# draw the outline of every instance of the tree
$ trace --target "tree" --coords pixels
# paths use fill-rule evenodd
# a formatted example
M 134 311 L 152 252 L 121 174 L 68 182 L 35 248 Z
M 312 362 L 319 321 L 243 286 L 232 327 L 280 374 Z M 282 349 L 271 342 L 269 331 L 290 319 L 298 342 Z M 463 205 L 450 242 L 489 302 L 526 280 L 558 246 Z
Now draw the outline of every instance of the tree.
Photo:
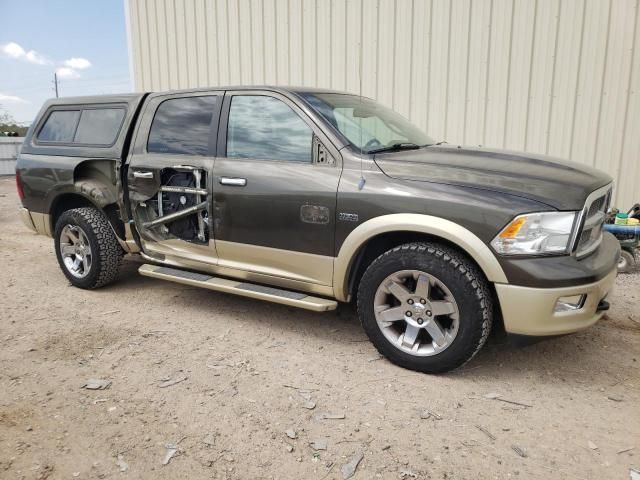
M 25 136 L 28 129 L 28 127 L 20 126 L 17 124 L 13 116 L 0 104 L 0 135 L 5 135 L 4 131 L 5 132 L 15 132 L 21 137 Z
M 5 109 L 1 103 L 0 106 L 0 124 L 6 124 L 15 123 L 15 121 L 11 114 L 7 111 Z

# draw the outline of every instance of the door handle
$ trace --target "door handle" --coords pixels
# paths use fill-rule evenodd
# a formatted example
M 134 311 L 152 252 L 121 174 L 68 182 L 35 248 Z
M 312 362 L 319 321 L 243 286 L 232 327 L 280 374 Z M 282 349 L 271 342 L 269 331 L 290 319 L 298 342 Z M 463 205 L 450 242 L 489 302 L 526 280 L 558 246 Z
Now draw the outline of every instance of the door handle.
M 246 186 L 247 182 L 248 181 L 244 178 L 230 177 L 220 177 L 219 182 L 219 183 L 223 185 L 236 186 L 242 186 L 242 187 Z
M 134 178 L 147 179 L 152 179 L 154 175 L 153 172 L 149 171 L 134 171 L 133 174 Z

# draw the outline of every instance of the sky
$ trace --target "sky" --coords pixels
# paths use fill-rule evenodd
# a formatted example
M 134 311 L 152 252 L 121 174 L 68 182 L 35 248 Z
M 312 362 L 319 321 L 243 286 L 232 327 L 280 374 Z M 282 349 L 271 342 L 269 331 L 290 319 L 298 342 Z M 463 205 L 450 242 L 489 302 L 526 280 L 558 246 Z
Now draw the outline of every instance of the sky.
M 70 96 L 127 92 L 132 91 L 130 79 L 127 40 L 123 0 L 0 0 L 0 108 L 11 114 L 16 121 L 31 123 L 45 100 L 55 96 L 53 81 L 54 73 L 59 73 L 59 96 Z

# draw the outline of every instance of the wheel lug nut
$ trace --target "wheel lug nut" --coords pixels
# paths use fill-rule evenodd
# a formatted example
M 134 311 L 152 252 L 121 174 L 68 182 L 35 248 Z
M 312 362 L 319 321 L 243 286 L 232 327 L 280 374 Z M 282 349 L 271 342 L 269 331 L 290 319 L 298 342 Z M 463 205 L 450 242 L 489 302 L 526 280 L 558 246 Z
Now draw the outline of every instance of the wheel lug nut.
M 417 321 L 418 324 L 421 325 L 422 325 L 424 321 L 423 320 L 422 318 L 418 318 Z
M 430 317 L 432 316 L 432 311 L 428 310 L 427 309 L 426 314 L 429 318 Z
M 413 305 L 414 303 L 415 302 L 411 299 L 409 299 L 407 303 L 410 305 Z
M 412 316 L 412 312 L 411 311 L 407 311 L 406 314 L 407 317 L 411 317 Z
M 426 304 L 426 300 L 424 299 L 420 299 L 420 303 L 422 304 Z

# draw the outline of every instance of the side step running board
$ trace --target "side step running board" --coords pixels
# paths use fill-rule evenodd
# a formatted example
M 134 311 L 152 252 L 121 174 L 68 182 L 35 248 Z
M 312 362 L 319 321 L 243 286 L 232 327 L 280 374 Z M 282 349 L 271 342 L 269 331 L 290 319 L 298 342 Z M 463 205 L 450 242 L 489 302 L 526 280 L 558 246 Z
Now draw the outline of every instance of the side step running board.
M 139 273 L 144 276 L 162 279 L 192 286 L 248 297 L 301 308 L 314 311 L 329 311 L 337 308 L 337 302 L 333 300 L 311 296 L 307 294 L 288 290 L 217 277 L 206 274 L 198 273 L 167 267 L 144 264 L 139 269 Z

